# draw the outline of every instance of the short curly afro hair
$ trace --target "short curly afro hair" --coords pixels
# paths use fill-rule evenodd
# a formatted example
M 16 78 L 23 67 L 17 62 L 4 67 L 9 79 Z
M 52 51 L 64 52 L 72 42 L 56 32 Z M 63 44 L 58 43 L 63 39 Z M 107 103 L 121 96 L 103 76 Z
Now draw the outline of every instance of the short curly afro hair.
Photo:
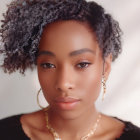
M 5 72 L 11 73 L 17 70 L 24 75 L 25 69 L 29 68 L 33 69 L 36 65 L 36 61 L 38 52 L 38 48 L 41 37 L 43 30 L 46 25 L 56 21 L 65 20 L 74 20 L 88 23 L 91 28 L 94 32 L 96 36 L 99 46 L 103 53 L 103 59 L 111 53 L 113 57 L 112 62 L 117 58 L 119 53 L 121 53 L 122 48 L 121 47 L 121 38 L 122 32 L 117 21 L 113 19 L 111 15 L 105 12 L 104 8 L 94 2 L 88 2 L 84 0 L 15 0 L 9 4 L 7 12 L 3 15 L 5 19 L 1 21 L 2 25 L 0 31 L 0 37 L 2 43 L 0 47 L 0 54 L 3 55 L 3 62 L 1 66 Z

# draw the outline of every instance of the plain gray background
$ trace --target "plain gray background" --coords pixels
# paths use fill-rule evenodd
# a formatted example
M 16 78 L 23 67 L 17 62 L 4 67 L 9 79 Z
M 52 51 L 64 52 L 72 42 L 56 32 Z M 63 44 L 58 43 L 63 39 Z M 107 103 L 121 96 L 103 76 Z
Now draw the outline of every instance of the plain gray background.
M 138 0 L 95 0 L 105 7 L 106 11 L 112 14 L 115 19 L 119 21 L 121 27 L 124 33 L 123 40 L 123 52 L 116 61 L 112 65 L 112 70 L 109 78 L 107 84 L 107 95 L 104 102 L 102 104 L 100 96 L 97 102 L 97 106 L 100 111 L 109 115 L 116 116 L 122 119 L 131 121 L 135 124 L 140 126 L 140 67 L 140 1 Z M 27 71 L 25 76 L 20 75 L 19 73 L 15 73 L 10 75 L 6 74 L 0 69 L 0 118 L 2 118 L 13 115 L 17 114 L 22 113 L 32 112 L 39 109 L 36 102 L 36 98 L 37 92 L 40 87 L 38 81 L 37 74 L 36 70 L 32 71 Z M 6 3 L 10 3 L 10 0 L 0 0 L 0 14 L 6 10 Z M 45 105 L 45 101 L 41 95 L 40 99 L 43 105 Z M 0 59 L 0 64 L 2 61 Z M 2 19 L 1 15 L 0 19 Z

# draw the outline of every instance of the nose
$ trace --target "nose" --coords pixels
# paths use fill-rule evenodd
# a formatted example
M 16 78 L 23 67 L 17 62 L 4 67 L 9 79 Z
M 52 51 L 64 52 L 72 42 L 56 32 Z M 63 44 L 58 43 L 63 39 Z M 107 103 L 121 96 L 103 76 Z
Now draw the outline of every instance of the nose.
M 72 75 L 72 71 L 68 68 L 64 67 L 66 68 L 63 68 L 60 70 L 59 71 L 57 74 L 56 78 L 56 82 L 55 87 L 56 89 L 62 92 L 66 92 L 67 94 L 68 90 L 70 90 L 74 89 L 74 81 L 73 83 L 74 80 Z

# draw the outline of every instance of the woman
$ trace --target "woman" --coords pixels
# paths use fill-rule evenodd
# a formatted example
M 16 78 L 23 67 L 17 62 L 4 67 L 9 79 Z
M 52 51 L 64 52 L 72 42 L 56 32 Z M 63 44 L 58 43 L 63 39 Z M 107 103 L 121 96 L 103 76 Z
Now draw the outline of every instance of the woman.
M 121 31 L 117 22 L 110 15 L 106 13 L 102 7 L 94 2 L 87 2 L 84 0 L 24 0 L 20 1 L 16 0 L 8 6 L 8 10 L 4 17 L 3 24 L 0 31 L 3 43 L 0 53 L 4 55 L 4 61 L 2 66 L 5 72 L 11 73 L 17 70 L 19 70 L 23 75 L 26 69 L 37 67 L 39 81 L 41 88 L 38 93 L 43 92 L 45 98 L 49 104 L 48 107 L 35 112 L 8 117 L 0 121 L 0 138 L 4 140 L 53 140 L 73 140 L 136 140 L 140 140 L 140 128 L 129 122 L 124 121 L 117 118 L 108 116 L 101 113 L 97 110 L 94 104 L 99 95 L 101 87 L 102 85 L 104 90 L 103 100 L 106 88 L 106 81 L 108 78 L 111 68 L 111 64 L 118 56 L 121 51 Z

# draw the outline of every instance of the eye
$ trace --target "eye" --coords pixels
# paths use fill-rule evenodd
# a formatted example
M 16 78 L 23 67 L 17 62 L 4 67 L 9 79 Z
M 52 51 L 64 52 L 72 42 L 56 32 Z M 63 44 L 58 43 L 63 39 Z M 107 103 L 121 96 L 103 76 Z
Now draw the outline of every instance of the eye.
M 87 62 L 82 62 L 77 65 L 79 69 L 80 67 L 81 69 L 84 68 L 88 67 L 91 63 Z
M 44 69 L 56 68 L 55 67 L 53 64 L 49 63 L 41 63 L 40 66 Z

